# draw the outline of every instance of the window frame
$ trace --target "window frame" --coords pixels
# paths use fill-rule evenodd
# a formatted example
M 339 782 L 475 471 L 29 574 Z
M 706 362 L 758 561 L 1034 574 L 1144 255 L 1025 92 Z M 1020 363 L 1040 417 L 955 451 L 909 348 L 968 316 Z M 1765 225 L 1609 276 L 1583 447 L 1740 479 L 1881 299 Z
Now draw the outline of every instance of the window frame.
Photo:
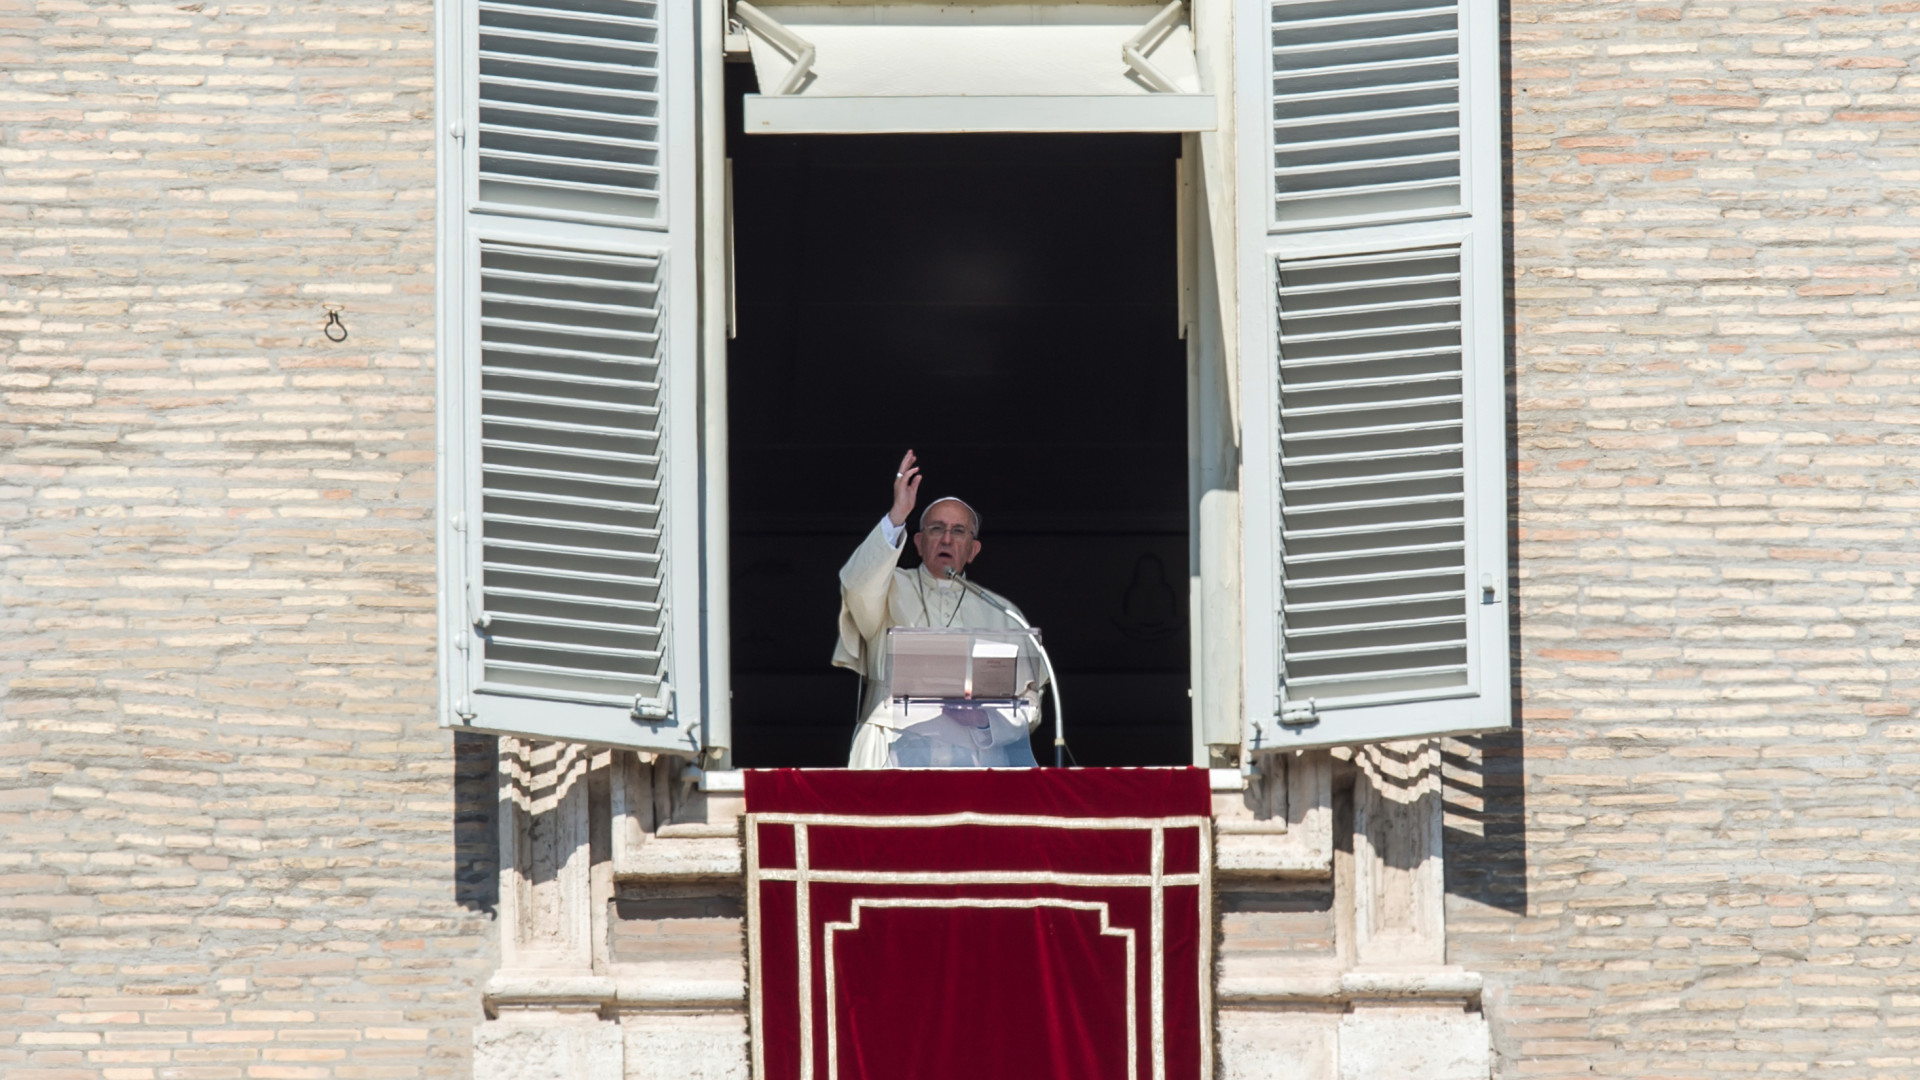
M 1510 723 L 1507 584 L 1505 325 L 1497 8 L 1488 0 L 1461 1 L 1461 205 L 1456 212 L 1421 211 L 1402 223 L 1310 226 L 1279 221 L 1274 196 L 1270 4 L 1264 0 L 1234 0 L 1231 127 L 1198 142 L 1225 150 L 1229 171 L 1205 169 L 1190 198 L 1207 198 L 1208 181 L 1231 182 L 1235 280 L 1222 304 L 1239 315 L 1222 342 L 1237 373 L 1235 406 L 1240 434 L 1241 708 L 1246 752 L 1497 729 Z M 1469 535 L 1468 590 L 1491 577 L 1495 603 L 1469 603 L 1476 661 L 1467 690 L 1403 704 L 1327 710 L 1321 722 L 1306 729 L 1279 724 L 1277 480 L 1274 288 L 1277 257 L 1458 242 L 1461 248 Z M 698 755 L 711 750 L 718 766 L 730 747 L 726 379 L 730 278 L 721 69 L 725 0 L 660 3 L 661 170 L 657 218 L 612 225 L 605 219 L 535 210 L 481 213 L 478 198 L 474 37 L 478 15 L 472 0 L 436 9 L 437 307 L 439 432 L 437 444 L 440 714 L 443 725 L 473 727 L 472 672 L 470 606 L 479 532 L 465 528 L 481 462 L 464 448 L 478 418 L 467 415 L 480 346 L 471 326 L 478 231 L 542 239 L 617 232 L 635 244 L 656 236 L 667 273 L 662 315 L 669 337 L 662 360 L 675 371 L 667 432 L 673 525 L 669 535 L 672 678 L 679 742 L 623 739 L 566 721 L 488 730 Z

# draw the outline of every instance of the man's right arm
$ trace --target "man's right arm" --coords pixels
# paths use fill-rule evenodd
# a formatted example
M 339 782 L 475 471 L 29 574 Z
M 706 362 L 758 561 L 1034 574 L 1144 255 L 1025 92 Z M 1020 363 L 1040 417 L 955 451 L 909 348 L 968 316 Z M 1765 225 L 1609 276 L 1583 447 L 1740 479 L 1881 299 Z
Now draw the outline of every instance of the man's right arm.
M 887 611 L 888 593 L 893 571 L 901 553 L 905 527 L 896 527 L 884 516 L 857 548 L 840 572 L 843 603 L 862 638 L 871 637 L 882 628 Z
M 920 477 L 913 450 L 908 450 L 900 463 L 892 485 L 892 507 L 858 547 L 840 573 L 843 603 L 839 621 L 840 638 L 834 663 L 858 669 L 865 641 L 883 629 L 888 609 L 888 594 L 904 538 L 906 521 L 917 499 Z

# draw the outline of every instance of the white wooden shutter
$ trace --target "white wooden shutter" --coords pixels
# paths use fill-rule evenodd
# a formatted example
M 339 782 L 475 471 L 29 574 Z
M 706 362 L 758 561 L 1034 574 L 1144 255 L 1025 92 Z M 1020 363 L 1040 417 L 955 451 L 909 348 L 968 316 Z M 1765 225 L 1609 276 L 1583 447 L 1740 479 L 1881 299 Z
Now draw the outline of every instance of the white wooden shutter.
M 1416 737 L 1504 727 L 1510 714 L 1506 594 L 1504 325 L 1500 211 L 1496 7 L 1486 0 L 1444 5 L 1426 0 L 1240 0 L 1236 43 L 1243 436 L 1248 742 L 1253 751 Z
M 441 86 L 443 113 L 441 356 L 444 719 L 481 730 L 684 753 L 700 750 L 696 404 L 698 303 L 694 262 L 692 12 L 642 0 L 461 0 L 442 23 Z

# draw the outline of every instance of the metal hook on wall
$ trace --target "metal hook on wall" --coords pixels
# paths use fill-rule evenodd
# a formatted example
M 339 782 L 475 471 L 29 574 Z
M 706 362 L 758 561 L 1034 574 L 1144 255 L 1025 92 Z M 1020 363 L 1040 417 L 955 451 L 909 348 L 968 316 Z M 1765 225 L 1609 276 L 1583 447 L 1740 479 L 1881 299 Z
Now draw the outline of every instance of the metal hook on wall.
M 340 318 L 344 306 L 336 304 L 323 304 L 323 308 L 327 311 L 327 320 L 323 328 L 323 333 L 329 340 L 337 343 L 345 341 L 348 336 L 348 332 Z

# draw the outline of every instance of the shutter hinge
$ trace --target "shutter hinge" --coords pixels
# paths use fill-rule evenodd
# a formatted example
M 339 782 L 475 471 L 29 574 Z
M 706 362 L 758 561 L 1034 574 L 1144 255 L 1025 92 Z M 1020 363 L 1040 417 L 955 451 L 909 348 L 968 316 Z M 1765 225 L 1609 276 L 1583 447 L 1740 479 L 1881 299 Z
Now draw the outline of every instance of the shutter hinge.
M 469 620 L 472 626 L 480 630 L 484 630 L 491 626 L 491 617 L 485 610 L 483 597 L 475 583 L 469 581 L 466 590 L 466 597 L 468 606 Z
M 644 722 L 657 722 L 669 720 L 673 717 L 674 691 L 671 682 L 663 682 L 658 698 L 649 698 L 637 695 L 634 702 L 632 713 L 635 718 Z
M 485 612 L 483 600 L 474 582 L 469 579 L 465 591 L 470 625 L 483 630 L 491 626 L 491 617 Z M 463 514 L 453 514 L 448 520 L 449 525 L 454 531 L 464 534 L 467 530 L 467 520 Z M 466 645 L 463 641 L 458 647 L 465 649 Z
M 1481 574 L 1479 583 L 1482 595 L 1482 604 L 1487 605 L 1499 604 L 1499 593 L 1494 577 L 1491 573 Z
M 466 133 L 464 123 L 457 120 L 449 124 L 448 129 L 448 133 L 450 137 L 457 141 L 464 141 Z
M 1302 701 L 1281 701 L 1279 710 L 1280 721 L 1283 725 L 1296 726 L 1310 725 L 1318 722 L 1316 699 L 1309 698 Z

